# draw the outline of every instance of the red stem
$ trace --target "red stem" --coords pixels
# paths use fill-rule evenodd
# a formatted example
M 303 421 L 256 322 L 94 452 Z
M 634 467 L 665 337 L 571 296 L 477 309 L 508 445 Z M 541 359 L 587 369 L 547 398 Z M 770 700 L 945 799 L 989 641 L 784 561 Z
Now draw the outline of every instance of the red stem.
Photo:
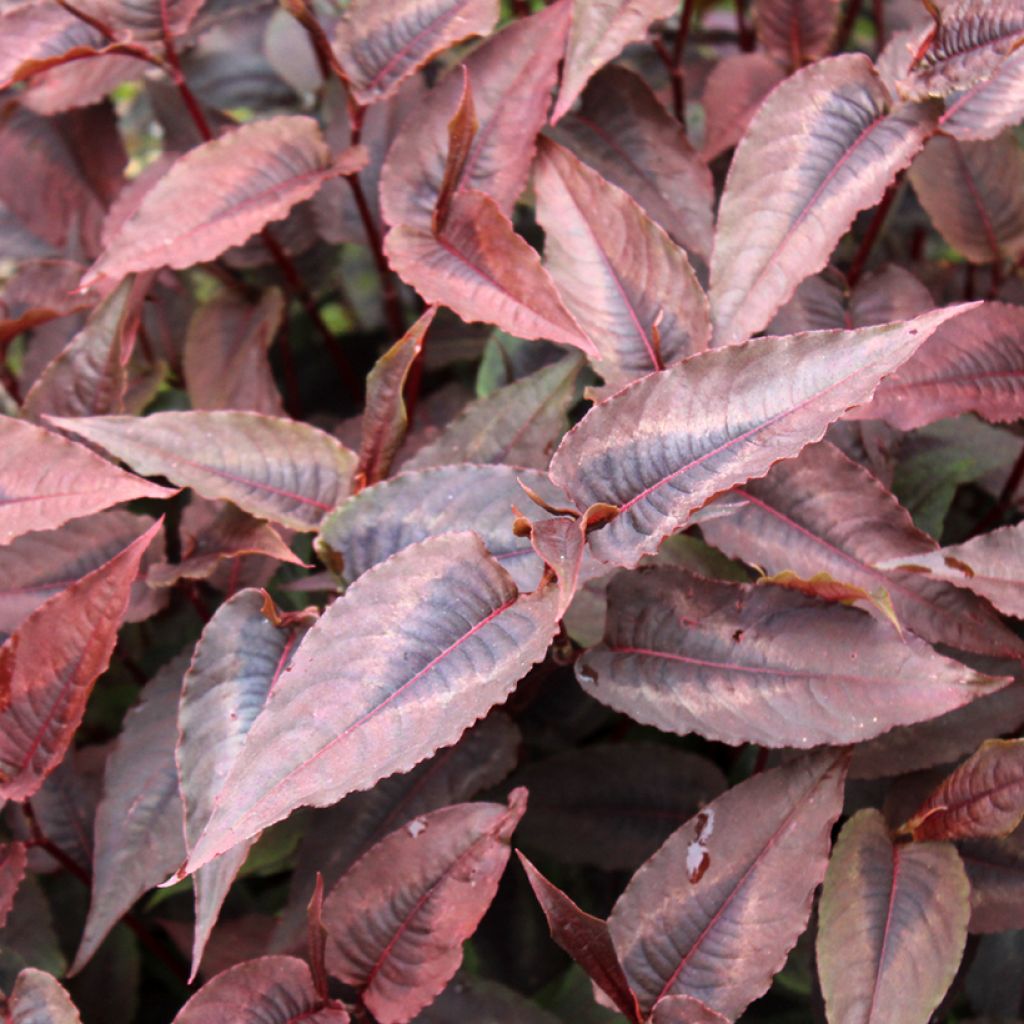
M 884 0 L 873 0 L 873 15 L 875 23 L 877 47 L 880 52 L 883 47 L 885 38 Z
M 737 31 L 739 39 L 740 48 L 744 51 L 748 52 L 754 49 L 755 41 L 755 37 L 746 20 L 746 11 L 748 6 L 749 0 L 736 0 L 736 11 Z
M 862 275 L 901 184 L 901 180 L 897 178 L 889 187 L 878 206 L 861 243 L 860 247 L 853 260 L 847 276 L 848 287 L 854 287 Z
M 863 0 L 849 0 L 835 43 L 834 50 L 837 53 L 844 51 L 850 40 L 857 19 L 861 12 Z

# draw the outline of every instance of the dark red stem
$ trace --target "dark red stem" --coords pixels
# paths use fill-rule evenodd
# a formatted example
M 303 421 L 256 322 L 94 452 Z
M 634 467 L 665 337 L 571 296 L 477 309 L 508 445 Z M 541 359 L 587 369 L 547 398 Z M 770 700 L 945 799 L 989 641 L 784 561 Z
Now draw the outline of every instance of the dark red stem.
M 736 12 L 737 30 L 740 48 L 746 52 L 753 51 L 755 44 L 755 37 L 753 32 L 747 22 L 746 15 L 749 0 L 736 0 Z
M 850 40 L 857 19 L 861 12 L 863 0 L 849 0 L 844 16 L 837 35 L 834 50 L 838 53 L 845 50 Z
M 849 287 L 854 287 L 861 277 L 869 259 L 874 246 L 883 228 L 884 224 L 901 184 L 901 180 L 897 178 L 889 187 L 878 206 L 852 262 L 847 277 Z
M 884 0 L 873 0 L 873 15 L 875 24 L 877 47 L 880 52 L 883 47 L 885 40 Z
M 1015 495 L 1024 477 L 1024 448 L 1022 448 L 998 497 L 995 504 L 975 530 L 973 535 L 984 533 L 1001 522 L 1005 514 L 1012 504 Z

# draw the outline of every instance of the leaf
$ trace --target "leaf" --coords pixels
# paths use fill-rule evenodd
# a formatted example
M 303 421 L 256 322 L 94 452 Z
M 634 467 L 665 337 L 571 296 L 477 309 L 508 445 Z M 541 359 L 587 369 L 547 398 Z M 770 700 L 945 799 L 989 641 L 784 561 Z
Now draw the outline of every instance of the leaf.
M 411 546 L 365 574 L 331 605 L 308 636 L 251 732 L 226 783 L 206 831 L 192 851 L 189 872 L 302 805 L 326 806 L 397 771 L 404 771 L 456 739 L 493 706 L 502 702 L 532 665 L 543 658 L 556 626 L 557 587 L 549 586 L 522 597 L 506 572 L 488 555 L 478 536 L 455 532 Z
M 300 959 L 288 956 L 267 956 L 242 962 L 222 972 L 208 982 L 188 1000 L 174 1019 L 173 1024 L 224 1024 L 226 1007 L 236 1015 L 244 1013 L 248 1019 L 265 1024 L 292 1024 L 300 1019 L 305 1024 L 348 1024 L 350 1017 L 339 1005 L 325 1006 L 315 991 L 309 967 Z
M 254 412 L 272 416 L 284 416 L 282 400 L 272 373 L 267 354 L 285 318 L 286 304 L 281 290 L 272 288 L 265 291 L 257 303 L 253 304 L 226 289 L 197 310 L 189 322 L 182 356 L 185 384 L 193 410 L 234 410 Z
M 356 101 L 365 107 L 390 97 L 402 82 L 433 57 L 454 44 L 475 35 L 488 35 L 496 24 L 499 14 L 499 0 L 383 0 L 355 0 L 346 10 L 335 31 L 333 46 Z
M 907 512 L 873 476 L 826 443 L 804 451 L 798 460 L 778 464 L 764 480 L 747 484 L 732 493 L 746 503 L 731 515 L 701 524 L 705 539 L 731 557 L 740 558 L 771 573 L 789 569 L 806 578 L 822 571 L 869 592 L 885 588 L 900 623 L 926 641 L 999 656 L 1019 658 L 1024 647 L 984 602 L 947 583 L 919 573 L 878 568 L 887 559 L 911 562 L 938 549 L 935 541 L 914 527 Z
M 728 1024 L 728 1019 L 712 1010 L 704 1004 L 690 996 L 670 996 L 661 1000 L 656 1004 L 651 1019 L 651 1024 Z
M 275 624 L 264 611 L 268 595 L 257 589 L 244 589 L 220 606 L 204 628 L 182 685 L 177 716 L 178 730 L 175 757 L 184 814 L 186 847 L 193 847 L 210 819 L 217 798 L 253 724 L 313 620 L 296 613 Z M 194 878 L 196 913 L 192 958 L 192 977 L 197 973 L 208 940 L 227 892 L 248 854 L 252 843 L 245 841 L 199 871 Z
M 38 607 L 0 647 L 0 799 L 22 801 L 32 796 L 65 755 L 83 715 L 94 683 L 108 666 L 143 554 L 162 526 L 162 519 L 103 565 L 82 577 Z
M 167 36 L 176 37 L 184 35 L 207 0 L 76 0 L 75 5 L 77 9 L 110 27 L 118 34 L 134 40 L 153 42 L 163 41 Z
M 546 918 L 553 940 L 578 963 L 607 995 L 618 1010 L 630 1020 L 639 1024 L 641 1017 L 639 1006 L 620 965 L 605 921 L 584 912 L 563 892 L 546 879 L 522 853 L 517 854 Z
M 565 500 L 542 473 L 505 466 L 459 465 L 404 473 L 367 489 L 352 497 L 324 520 L 316 546 L 322 560 L 346 580 L 352 582 L 370 568 L 412 544 L 446 533 L 472 529 L 482 538 L 488 550 L 524 591 L 537 584 L 542 568 L 527 537 L 515 536 L 513 506 L 528 502 L 520 481 L 553 503 Z
M 323 431 L 304 423 L 252 413 L 191 411 L 154 413 L 144 417 L 111 416 L 74 419 L 50 418 L 54 425 L 104 448 L 144 474 L 165 476 L 211 500 L 226 499 L 255 516 L 269 519 L 301 531 L 311 531 L 347 495 L 355 460 L 354 453 Z
M 972 934 L 1017 930 L 1024 912 L 1024 833 L 1019 829 L 1013 835 L 1001 838 L 962 840 L 958 848 L 971 885 L 971 914 L 969 930 Z
M 414 1019 L 414 1024 L 464 1024 L 471 1021 L 492 1024 L 559 1024 L 560 1018 L 514 990 L 498 983 L 482 979 L 475 975 L 460 971 L 436 1001 Z
M 362 437 L 355 479 L 359 485 L 373 484 L 387 477 L 394 457 L 404 438 L 408 424 L 408 415 L 403 396 L 403 391 L 409 373 L 422 351 L 425 336 L 436 316 L 436 308 L 430 307 L 376 363 L 367 378 L 367 398 L 362 423 Z
M 590 535 L 591 548 L 600 560 L 632 567 L 714 496 L 743 481 L 764 475 L 775 461 L 795 456 L 805 445 L 820 438 L 830 422 L 851 406 L 867 399 L 881 380 L 910 356 L 944 321 L 958 315 L 962 307 L 932 312 L 909 322 L 846 332 L 818 332 L 757 341 L 697 355 L 668 370 L 645 377 L 594 408 L 569 432 L 552 459 L 551 475 L 581 511 L 598 502 L 619 506 L 619 516 Z
M 0 930 L 4 927 L 19 887 L 26 874 L 27 856 L 27 846 L 21 842 L 0 843 Z
M 959 89 L 968 88 L 987 79 L 999 68 L 1000 64 L 1024 42 L 1024 17 L 1018 4 L 1010 0 L 954 0 L 941 8 L 937 18 L 938 23 L 927 50 L 913 63 L 907 81 L 900 83 L 902 94 L 911 98 L 947 95 Z
M 656 20 L 667 18 L 675 13 L 678 5 L 674 0 L 573 0 L 572 20 L 558 100 L 550 119 L 555 124 L 567 113 L 586 85 L 591 76 L 620 53 L 627 44 L 644 38 L 651 23 Z
M 552 134 L 610 183 L 624 190 L 677 244 L 706 261 L 710 254 L 713 230 L 714 187 L 710 171 L 691 146 L 681 125 L 668 113 L 643 79 L 622 67 L 609 64 L 589 81 L 578 110 L 562 118 Z
M 435 440 L 419 449 L 413 457 L 402 463 L 403 472 L 460 463 L 503 464 L 546 470 L 555 447 L 568 428 L 568 412 L 577 395 L 576 382 L 583 363 L 578 356 L 571 354 L 466 405 L 456 418 L 449 423 Z
M 754 15 L 758 42 L 764 50 L 795 69 L 829 54 L 837 28 L 840 11 L 839 0 L 755 0 Z
M 565 42 L 569 12 L 568 0 L 560 0 L 531 17 L 520 19 L 479 46 L 458 68 L 441 80 L 405 122 L 389 152 L 381 173 L 380 198 L 384 221 L 391 227 L 403 225 L 429 231 L 445 175 L 449 145 L 449 125 L 462 97 L 465 74 L 470 80 L 478 130 L 456 187 L 490 195 L 500 213 L 509 214 L 526 181 L 535 151 L 535 137 L 545 122 Z
M 240 245 L 270 222 L 284 217 L 294 205 L 312 197 L 323 182 L 333 175 L 355 173 L 365 160 L 365 151 L 355 147 L 333 161 L 315 120 L 306 116 L 286 115 L 246 123 L 185 153 L 144 196 L 137 209 L 106 244 L 104 252 L 81 281 L 84 288 L 104 277 L 116 280 L 131 272 L 169 267 L 180 270 L 216 258 L 232 246 Z
M 8 416 L 0 418 L 0 545 L 28 532 L 52 529 L 70 520 L 86 516 L 123 502 L 139 498 L 169 498 L 176 492 L 123 472 L 92 452 L 49 431 Z
M 962 141 L 979 141 L 994 138 L 1006 128 L 1016 125 L 1024 118 L 1024 90 L 1021 85 L 1024 78 L 1024 51 L 1018 50 L 1001 62 L 993 73 L 947 101 L 947 108 L 940 122 L 943 131 Z
M 604 643 L 585 652 L 577 665 L 577 679 L 591 696 L 642 723 L 683 734 L 691 732 L 734 745 L 752 741 L 768 747 L 836 745 L 865 741 L 896 726 L 931 719 L 988 693 L 993 680 L 934 653 L 926 644 L 898 633 L 858 610 L 824 604 L 781 589 L 697 579 L 674 568 L 653 568 L 615 578 L 609 589 L 609 612 Z
M 955 976 L 966 941 L 969 910 L 969 884 L 956 850 L 949 844 L 893 844 L 880 811 L 861 810 L 845 825 L 838 839 L 826 877 L 820 905 L 817 960 L 829 1021 L 862 1021 L 868 1024 L 927 1022 Z
M 778 62 L 764 53 L 751 52 L 728 55 L 716 63 L 709 73 L 702 98 L 706 121 L 705 138 L 701 153 L 703 158 L 710 162 L 735 145 L 744 135 L 753 117 L 770 92 L 786 78 L 786 70 Z
M 141 700 L 128 714 L 115 747 L 106 762 L 102 797 L 96 811 L 91 901 L 81 941 L 70 973 L 78 973 L 92 957 L 111 930 L 141 895 L 167 878 L 183 861 L 186 853 L 182 827 L 183 812 L 174 757 L 177 709 L 182 677 L 187 666 L 187 653 L 168 662 L 143 690 Z
M 943 780 L 899 830 L 918 841 L 1005 836 L 1014 831 L 1024 818 L 1024 740 L 989 739 L 970 758 Z
M 934 129 L 937 114 L 931 105 L 900 106 L 887 115 L 888 95 L 869 59 L 861 54 L 847 54 L 825 59 L 800 70 L 775 89 L 756 114 L 735 153 L 721 201 L 711 267 L 710 295 L 717 346 L 740 342 L 764 327 L 803 279 L 821 269 L 858 212 L 876 205 L 898 172 L 908 165 Z
M 462 959 L 462 945 L 472 934 L 492 900 L 509 856 L 511 835 L 526 808 L 526 791 L 514 790 L 507 806 L 490 803 L 456 805 L 428 813 L 387 836 L 357 862 L 330 893 L 324 905 L 324 923 L 328 932 L 327 964 L 331 974 L 360 989 L 362 1001 L 381 1024 L 403 1024 L 434 999 L 457 971 Z
M 626 974 L 646 1013 L 666 995 L 691 995 L 731 1021 L 766 990 L 807 923 L 814 891 L 826 872 L 831 827 L 841 811 L 846 755 L 825 751 L 808 755 L 752 777 L 716 799 L 670 837 L 658 852 L 635 874 L 611 913 L 608 926 Z
M 68 994 L 58 981 L 50 974 L 32 967 L 27 967 L 18 974 L 9 998 L 6 1002 L 0 996 L 0 1007 L 10 1024 L 81 1024 L 81 1018 Z
M 95 293 L 78 294 L 75 290 L 84 268 L 79 262 L 68 260 L 27 260 L 22 262 L 5 283 L 0 294 L 0 343 L 6 343 L 20 333 L 52 320 L 94 306 L 97 300 Z
M 528 849 L 537 849 L 563 864 L 593 864 L 605 870 L 632 870 L 654 853 L 670 834 L 725 788 L 725 780 L 718 768 L 704 757 L 653 743 L 625 742 L 594 744 L 533 762 L 515 776 L 515 781 L 531 791 L 531 803 L 519 831 L 519 842 Z
M 389 231 L 383 247 L 392 269 L 430 305 L 443 303 L 467 322 L 490 322 L 518 337 L 529 339 L 547 339 L 595 355 L 597 351 L 564 305 L 551 278 L 541 265 L 539 256 L 514 230 L 511 222 L 492 199 L 479 191 L 458 191 L 451 199 L 451 213 L 439 233 L 413 226 L 402 225 Z
M 538 221 L 545 232 L 544 261 L 569 311 L 600 353 L 594 365 L 609 390 L 617 390 L 634 378 L 661 369 L 706 348 L 711 335 L 707 301 L 684 251 L 628 196 L 552 141 L 541 140 L 534 178 Z

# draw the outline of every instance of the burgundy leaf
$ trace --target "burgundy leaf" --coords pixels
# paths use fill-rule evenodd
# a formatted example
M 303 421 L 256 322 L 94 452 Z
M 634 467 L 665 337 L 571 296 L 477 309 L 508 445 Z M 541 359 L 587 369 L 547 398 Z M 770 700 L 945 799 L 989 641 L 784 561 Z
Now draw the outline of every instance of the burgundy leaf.
M 175 1017 L 173 1024 L 225 1024 L 225 1013 L 266 1024 L 348 1024 L 350 1017 L 340 1005 L 326 1006 L 316 993 L 309 967 L 304 961 L 291 956 L 268 956 L 242 962 L 220 973 L 193 995 Z
M 358 487 L 376 483 L 387 477 L 394 457 L 406 433 L 408 418 L 403 392 L 410 370 L 422 351 L 425 336 L 435 318 L 436 308 L 430 307 L 376 363 L 367 378 L 367 397 L 362 423 L 362 436 L 355 478 Z
M 546 470 L 555 447 L 568 428 L 568 410 L 577 398 L 577 383 L 582 361 L 577 355 L 569 355 L 466 405 L 460 414 L 446 426 L 435 440 L 419 449 L 413 457 L 402 463 L 403 471 L 463 463 L 488 464 L 504 464 Z
M 166 36 L 176 37 L 185 34 L 207 0 L 76 0 L 75 8 L 115 31 L 116 35 L 148 42 L 163 41 Z
M 957 852 L 951 844 L 893 844 L 880 811 L 869 809 L 858 812 L 844 827 L 835 847 L 820 901 L 817 964 L 830 1021 L 862 1021 L 866 1024 L 903 1024 L 928 1021 L 955 976 L 966 941 L 969 912 L 969 885 Z
M 992 740 L 987 741 L 935 789 L 900 829 L 917 841 L 1005 836 L 1014 831 L 1024 818 L 1024 740 Z
M 267 353 L 285 317 L 286 306 L 282 292 L 269 288 L 255 305 L 226 290 L 198 309 L 190 321 L 183 349 L 183 376 L 192 407 L 197 410 L 235 410 L 255 412 L 271 416 L 284 416 L 284 407 L 269 364 Z
M 391 229 L 385 241 L 385 252 L 393 270 L 429 304 L 446 304 L 466 322 L 490 322 L 518 337 L 529 339 L 546 339 L 580 349 L 590 356 L 598 353 L 562 301 L 552 279 L 541 265 L 538 254 L 514 230 L 511 222 L 490 196 L 476 190 L 460 191 L 452 197 L 450 214 L 439 233 L 407 224 Z
M 658 1001 L 651 1017 L 651 1024 L 728 1024 L 728 1019 L 712 1010 L 695 998 L 688 996 L 670 996 Z
M 993 680 L 934 653 L 930 647 L 857 610 L 822 603 L 779 588 L 704 581 L 673 568 L 653 568 L 615 578 L 610 586 L 608 620 L 604 643 L 586 652 L 577 664 L 577 676 L 588 694 L 639 721 L 682 734 L 693 732 L 734 745 L 751 742 L 770 747 L 853 743 L 869 739 L 897 726 L 925 720 L 962 706 L 991 691 Z
M 633 877 L 608 918 L 612 937 L 629 981 L 647 1013 L 662 997 L 690 994 L 731 1021 L 765 991 L 807 923 L 814 891 L 826 873 L 831 827 L 841 811 L 846 757 L 829 750 L 809 755 L 754 776 L 720 796 L 675 833 Z
M 684 251 L 626 194 L 555 143 L 542 139 L 535 174 L 538 221 L 545 232 L 544 262 L 570 312 L 600 353 L 594 364 L 610 391 L 616 391 L 630 381 L 706 349 L 710 336 L 710 318 L 706 298 Z
M 455 532 L 413 545 L 361 576 L 327 611 L 312 630 L 254 726 L 223 789 L 207 829 L 191 853 L 190 872 L 302 805 L 326 806 L 397 771 L 405 771 L 456 739 L 474 722 L 507 697 L 516 682 L 545 654 L 556 625 L 558 588 L 549 586 L 522 597 L 508 574 L 486 552 L 482 542 L 473 534 Z
M 275 625 L 264 612 L 266 593 L 246 588 L 221 605 L 204 628 L 181 687 L 175 757 L 184 812 L 186 847 L 194 846 L 210 818 L 216 800 L 256 718 L 312 622 L 312 617 L 293 616 Z M 251 843 L 245 841 L 199 871 L 194 878 L 196 918 L 192 957 L 192 975 L 198 971 L 204 950 L 228 890 L 248 854 Z
M 96 301 L 95 293 L 78 294 L 75 290 L 84 268 L 81 264 L 68 260 L 39 260 L 23 262 L 15 273 L 8 280 L 0 293 L 0 343 L 4 343 L 22 332 L 54 319 L 91 307 Z
M 81 1024 L 81 1018 L 68 993 L 52 975 L 32 967 L 27 967 L 18 974 L 8 1001 L 0 997 L 0 1011 L 5 1012 L 5 1019 L 12 1024 Z
M 526 790 L 518 789 L 510 794 L 508 807 L 487 803 L 455 805 L 426 814 L 387 836 L 359 860 L 333 889 L 324 905 L 324 922 L 329 934 L 327 960 L 330 973 L 361 990 L 361 999 L 381 1024 L 404 1024 L 441 992 L 462 962 L 462 945 L 472 934 L 492 900 L 510 854 L 509 839 L 526 808 Z
M 284 217 L 294 205 L 313 196 L 323 182 L 333 175 L 353 173 L 365 162 L 365 151 L 355 148 L 333 161 L 315 120 L 304 116 L 286 115 L 242 125 L 182 155 L 143 198 L 138 208 L 106 246 L 104 253 L 83 278 L 83 287 L 105 277 L 117 280 L 130 272 L 169 267 L 180 270 L 217 257 L 232 246 L 239 245 L 270 222 Z
M 710 255 L 713 229 L 714 187 L 709 169 L 692 148 L 681 126 L 664 108 L 642 78 L 615 64 L 600 70 L 588 83 L 579 110 L 562 118 L 552 134 L 612 184 L 621 187 L 678 244 L 706 261 Z
M 531 791 L 530 806 L 519 831 L 519 841 L 528 848 L 540 850 L 563 863 L 593 864 L 607 870 L 633 870 L 651 856 L 670 834 L 726 788 L 721 770 L 704 757 L 661 745 L 627 742 L 593 745 L 563 752 L 531 764 L 514 778 Z
M 33 795 L 65 754 L 80 723 L 94 683 L 109 664 L 142 557 L 162 525 L 160 520 L 115 556 L 39 606 L 0 647 L 0 798 L 22 801 Z
M 978 141 L 994 138 L 1006 128 L 1017 125 L 1024 117 L 1024 51 L 1018 50 L 1001 62 L 991 76 L 981 80 L 947 101 L 947 109 L 940 121 L 943 131 L 962 141 Z
M 637 999 L 624 974 L 611 939 L 606 922 L 583 911 L 563 892 L 546 879 L 526 857 L 519 853 L 519 858 L 546 919 L 554 941 L 578 963 L 630 1021 L 639 1024 L 641 1015 Z
M 537 14 L 515 22 L 476 49 L 462 65 L 469 77 L 479 128 L 459 182 L 459 187 L 488 194 L 502 213 L 509 213 L 523 188 L 534 156 L 535 137 L 545 122 L 559 62 L 563 56 L 569 13 L 568 0 L 560 0 Z M 445 77 L 406 122 L 390 150 L 381 175 L 380 190 L 382 213 L 387 224 L 429 229 L 445 173 L 449 143 L 449 125 L 463 94 L 463 75 L 456 70 Z
M 21 95 L 21 105 L 38 114 L 49 116 L 102 103 L 111 92 L 122 84 L 140 79 L 147 68 L 147 63 L 129 54 L 135 52 L 135 47 L 114 44 L 98 55 L 85 60 L 57 64 L 33 75 Z
M 498 983 L 482 979 L 478 976 L 460 971 L 436 1001 L 415 1017 L 414 1024 L 464 1024 L 471 1021 L 492 1024 L 559 1024 L 561 1018 L 542 1008 L 534 1001 Z
M 731 54 L 714 65 L 707 79 L 702 99 L 706 120 L 705 136 L 701 154 L 705 160 L 711 161 L 738 143 L 745 133 L 753 117 L 770 92 L 786 78 L 785 69 L 774 59 L 762 52 Z
M 651 23 L 675 14 L 678 4 L 673 0 L 573 0 L 572 20 L 559 95 L 551 119 L 554 124 L 567 113 L 593 74 L 619 54 L 627 44 L 644 38 Z
M 709 500 L 737 483 L 764 475 L 775 461 L 795 456 L 805 445 L 821 438 L 828 425 L 850 406 L 866 400 L 884 377 L 908 358 L 944 321 L 958 315 L 963 306 L 934 312 L 904 323 L 844 332 L 824 332 L 763 339 L 694 356 L 679 365 L 636 382 L 595 408 L 567 435 L 552 460 L 551 475 L 582 511 L 596 502 L 619 506 L 619 516 L 590 536 L 595 555 L 602 560 L 632 567 Z
M 0 843 L 0 930 L 4 927 L 18 889 L 25 876 L 27 861 L 27 847 L 21 842 Z
M 298 530 L 310 531 L 347 495 L 356 456 L 331 436 L 307 424 L 253 413 L 191 411 L 154 413 L 145 417 L 110 416 L 75 419 L 51 418 L 55 425 L 107 450 L 144 474 L 164 476 L 210 499 L 227 499 L 254 516 L 264 517 Z
M 402 82 L 433 57 L 450 46 L 471 36 L 489 34 L 498 20 L 499 0 L 355 0 L 347 8 L 335 31 L 334 48 L 355 98 L 360 104 L 368 106 L 391 96 Z
M 741 558 L 771 574 L 789 569 L 806 579 L 822 571 L 871 593 L 884 588 L 902 625 L 927 641 L 998 656 L 1021 658 L 1024 644 L 1003 625 L 985 602 L 951 585 L 918 572 L 878 568 L 880 564 L 897 561 L 911 562 L 938 549 L 934 540 L 914 527 L 908 514 L 872 475 L 826 443 L 804 451 L 799 459 L 779 464 L 764 480 L 744 485 L 732 494 L 746 503 L 731 515 L 701 525 L 706 539 L 731 557 Z
M 840 0 L 755 0 L 754 13 L 758 42 L 767 52 L 795 69 L 827 55 L 837 30 L 840 11 Z
M 971 885 L 971 915 L 969 929 L 971 933 L 988 933 L 1019 929 L 1024 916 L 1024 830 L 1018 829 L 1013 835 L 1002 838 L 964 840 L 958 845 Z
M 802 279 L 824 267 L 835 246 L 860 211 L 877 204 L 896 174 L 910 163 L 936 125 L 936 112 L 931 105 L 902 106 L 887 114 L 888 95 L 870 60 L 863 54 L 847 54 L 822 60 L 795 73 L 774 91 L 755 116 L 734 157 L 720 206 L 711 271 L 710 295 L 718 346 L 741 341 L 764 327 Z

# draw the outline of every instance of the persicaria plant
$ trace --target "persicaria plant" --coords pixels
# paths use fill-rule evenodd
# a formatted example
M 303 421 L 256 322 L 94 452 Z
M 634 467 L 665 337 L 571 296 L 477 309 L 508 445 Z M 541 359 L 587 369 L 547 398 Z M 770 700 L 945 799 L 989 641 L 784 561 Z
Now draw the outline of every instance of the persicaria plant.
M 8 1024 L 345 1024 L 720 1024 L 733 1021 L 904 1024 L 1024 1018 L 1024 154 L 1024 1 L 987 0 L 0 0 L 0 1020 Z

